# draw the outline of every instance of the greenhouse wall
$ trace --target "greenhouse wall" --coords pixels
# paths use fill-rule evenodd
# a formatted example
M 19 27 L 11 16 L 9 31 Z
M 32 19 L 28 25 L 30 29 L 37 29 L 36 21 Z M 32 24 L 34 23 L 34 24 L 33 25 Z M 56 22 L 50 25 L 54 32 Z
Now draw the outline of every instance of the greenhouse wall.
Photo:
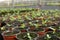
M 0 3 L 0 7 L 3 8 L 24 8 L 22 7 L 31 8 L 31 7 L 35 8 L 48 9 L 52 9 L 52 8 L 56 9 L 60 9 L 60 0 L 1 0 Z

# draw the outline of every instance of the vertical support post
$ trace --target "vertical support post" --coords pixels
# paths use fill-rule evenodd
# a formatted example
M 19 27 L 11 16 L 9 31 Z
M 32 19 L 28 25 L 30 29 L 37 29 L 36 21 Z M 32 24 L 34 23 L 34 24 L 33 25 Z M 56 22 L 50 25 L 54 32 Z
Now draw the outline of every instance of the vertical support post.
M 38 8 L 40 8 L 41 7 L 40 2 L 40 0 L 38 0 Z
M 14 4 L 14 0 L 12 0 L 12 8 L 14 8 L 15 2 Z
M 7 1 L 8 3 L 8 8 L 9 6 L 9 1 Z

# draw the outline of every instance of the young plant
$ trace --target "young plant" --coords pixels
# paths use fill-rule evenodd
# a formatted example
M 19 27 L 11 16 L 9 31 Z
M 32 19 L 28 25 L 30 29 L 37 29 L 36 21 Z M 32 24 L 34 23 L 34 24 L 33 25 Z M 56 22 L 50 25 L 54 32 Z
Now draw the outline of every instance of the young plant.
M 26 27 L 24 23 L 22 24 L 21 24 L 20 28 L 25 28 Z

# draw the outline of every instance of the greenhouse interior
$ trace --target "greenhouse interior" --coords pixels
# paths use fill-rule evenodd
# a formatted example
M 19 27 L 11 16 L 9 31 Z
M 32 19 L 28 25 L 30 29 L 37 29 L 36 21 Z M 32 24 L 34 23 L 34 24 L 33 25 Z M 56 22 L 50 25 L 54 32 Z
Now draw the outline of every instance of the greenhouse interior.
M 60 0 L 0 0 L 0 40 L 60 40 Z

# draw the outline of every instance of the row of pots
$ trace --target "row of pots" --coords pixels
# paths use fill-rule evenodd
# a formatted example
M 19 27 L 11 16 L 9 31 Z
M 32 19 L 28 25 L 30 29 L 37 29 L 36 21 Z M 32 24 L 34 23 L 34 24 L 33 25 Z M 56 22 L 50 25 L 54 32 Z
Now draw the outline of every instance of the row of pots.
M 28 32 L 28 33 L 26 32 L 15 34 L 9 36 L 7 34 L 4 34 L 3 37 L 4 37 L 4 40 L 15 40 L 18 39 L 18 40 L 21 40 L 22 39 L 22 40 L 28 40 L 28 39 L 36 39 L 37 37 L 41 37 L 42 36 L 43 37 L 42 35 L 44 34 L 38 33 L 38 34 L 34 33 L 34 32 Z M 31 36 L 31 38 L 28 37 Z M 41 34 L 41 36 L 39 36 Z M 43 32 L 42 32 L 43 33 Z M 30 34 L 29 34 L 30 33 Z M 39 35 L 38 34 L 39 34 Z
M 29 37 L 30 34 L 29 33 L 33 33 L 31 34 L 32 37 L 35 37 L 31 39 L 35 40 L 37 37 L 41 37 L 41 38 L 45 36 L 47 32 L 50 30 L 46 29 L 45 32 L 43 30 L 40 29 L 40 31 L 36 31 L 36 28 L 35 31 L 34 30 L 19 29 L 19 28 L 15 28 L 15 29 L 13 29 L 11 32 L 9 29 L 8 31 L 5 31 L 2 34 L 4 38 L 4 40 L 16 40 L 16 37 L 19 40 L 21 39 L 24 40 L 25 38 L 22 38 L 17 36 L 21 36 L 21 35 L 24 36 L 25 33 L 25 37 Z M 34 33 L 36 36 L 34 36 Z M 28 38 L 26 40 L 31 38 Z M 50 31 L 51 33 L 52 31 Z M 15 33 L 15 32 L 17 32 Z M 36 32 L 35 31 L 36 31 Z M 11 34 L 12 33 L 12 34 Z M 33 34 L 33 35 L 32 34 Z

